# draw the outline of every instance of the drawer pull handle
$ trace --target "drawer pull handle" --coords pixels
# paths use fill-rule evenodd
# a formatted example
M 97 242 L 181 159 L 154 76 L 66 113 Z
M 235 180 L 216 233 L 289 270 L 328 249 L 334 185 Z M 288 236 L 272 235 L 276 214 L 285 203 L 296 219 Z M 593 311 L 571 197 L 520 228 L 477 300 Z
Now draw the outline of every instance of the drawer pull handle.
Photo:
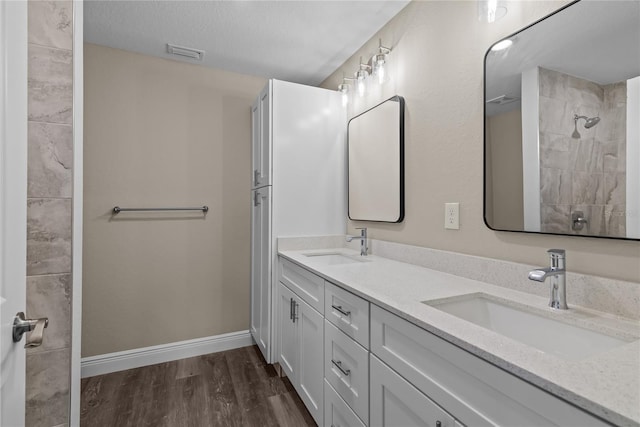
M 337 306 L 332 304 L 332 308 L 337 311 L 341 313 L 341 314 L 345 316 L 349 316 L 350 318 L 351 312 L 349 311 L 347 311 L 342 308 L 342 306 Z
M 349 369 L 345 369 L 342 367 L 342 363 L 341 361 L 337 361 L 332 359 L 331 361 L 333 365 L 335 365 L 345 376 L 349 376 L 350 375 L 350 371 Z

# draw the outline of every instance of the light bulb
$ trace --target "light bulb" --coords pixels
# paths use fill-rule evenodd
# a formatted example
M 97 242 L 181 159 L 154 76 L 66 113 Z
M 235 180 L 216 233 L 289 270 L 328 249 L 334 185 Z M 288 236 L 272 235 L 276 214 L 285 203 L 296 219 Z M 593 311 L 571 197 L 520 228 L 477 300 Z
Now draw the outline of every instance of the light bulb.
M 365 80 L 364 76 L 360 77 L 359 75 L 357 84 L 358 92 L 358 93 L 360 97 L 364 96 L 365 90 L 366 89 L 365 84 Z
M 364 69 L 360 69 L 360 70 L 356 72 L 357 88 L 359 96 L 362 97 L 364 96 L 366 89 L 367 76 L 370 74 Z
M 490 23 L 495 22 L 496 18 L 497 6 L 498 6 L 497 1 L 498 0 L 487 0 L 487 22 Z
M 343 83 L 338 86 L 338 91 L 341 92 L 342 96 L 342 107 L 346 107 L 349 101 L 349 91 L 350 85 L 345 83 Z
M 381 86 L 385 81 L 385 77 L 386 79 L 385 72 L 385 63 L 383 62 L 378 62 L 377 66 L 377 70 L 376 73 L 378 78 L 378 82 Z

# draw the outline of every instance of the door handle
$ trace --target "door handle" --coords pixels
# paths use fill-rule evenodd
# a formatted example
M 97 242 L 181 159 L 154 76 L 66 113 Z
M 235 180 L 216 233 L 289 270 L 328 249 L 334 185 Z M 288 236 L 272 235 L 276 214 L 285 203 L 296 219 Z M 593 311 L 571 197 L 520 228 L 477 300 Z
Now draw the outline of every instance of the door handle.
M 27 339 L 25 346 L 25 348 L 36 347 L 40 346 L 43 341 L 44 328 L 47 328 L 49 323 L 48 318 L 32 319 L 26 319 L 24 312 L 20 312 L 15 315 L 13 326 L 13 342 L 19 342 L 24 334 L 27 332 L 32 332 Z
M 257 186 L 259 183 L 259 178 L 260 174 L 258 170 L 254 170 L 254 186 Z
M 293 318 L 293 311 L 294 299 L 292 298 L 290 298 L 290 320 L 294 319 Z
M 259 192 L 256 191 L 254 195 L 254 206 L 256 206 L 260 205 L 260 196 Z

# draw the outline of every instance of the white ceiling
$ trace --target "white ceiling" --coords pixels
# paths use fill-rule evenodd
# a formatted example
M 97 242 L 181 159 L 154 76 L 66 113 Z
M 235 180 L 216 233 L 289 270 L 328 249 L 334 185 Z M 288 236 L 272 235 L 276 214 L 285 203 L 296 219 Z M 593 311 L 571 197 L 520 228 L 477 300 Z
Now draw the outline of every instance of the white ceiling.
M 486 62 L 486 98 L 491 99 L 503 95 L 520 98 L 521 88 L 521 73 L 537 66 L 557 71 L 604 85 L 625 80 L 640 75 L 640 1 L 581 1 L 542 21 L 512 37 L 514 44 L 507 50 L 487 53 Z M 503 112 L 518 106 L 518 102 L 501 106 L 487 105 L 487 114 L 491 115 Z
M 87 42 L 165 58 L 178 59 L 166 53 L 166 43 L 205 50 L 203 65 L 241 73 L 313 85 L 319 84 L 338 68 L 395 15 L 408 4 L 410 0 L 376 1 L 313 1 L 307 0 L 287 1 L 142 1 L 89 0 L 84 3 L 84 38 Z

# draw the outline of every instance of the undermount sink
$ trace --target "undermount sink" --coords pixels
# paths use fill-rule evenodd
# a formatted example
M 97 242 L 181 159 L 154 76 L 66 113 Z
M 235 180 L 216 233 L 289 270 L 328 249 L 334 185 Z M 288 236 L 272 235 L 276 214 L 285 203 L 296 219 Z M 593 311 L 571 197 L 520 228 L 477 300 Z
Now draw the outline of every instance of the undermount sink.
M 552 354 L 568 360 L 580 360 L 612 349 L 632 341 L 632 339 L 625 340 L 551 318 L 555 313 L 499 299 L 485 294 L 469 294 L 463 296 L 433 301 L 424 301 L 423 303 L 462 319 L 512 339 L 536 348 L 546 353 Z
M 313 257 L 314 260 L 326 265 L 331 265 L 348 264 L 366 262 L 367 260 L 363 259 L 359 259 L 354 256 L 347 255 L 339 253 L 308 253 L 303 255 L 307 257 Z

